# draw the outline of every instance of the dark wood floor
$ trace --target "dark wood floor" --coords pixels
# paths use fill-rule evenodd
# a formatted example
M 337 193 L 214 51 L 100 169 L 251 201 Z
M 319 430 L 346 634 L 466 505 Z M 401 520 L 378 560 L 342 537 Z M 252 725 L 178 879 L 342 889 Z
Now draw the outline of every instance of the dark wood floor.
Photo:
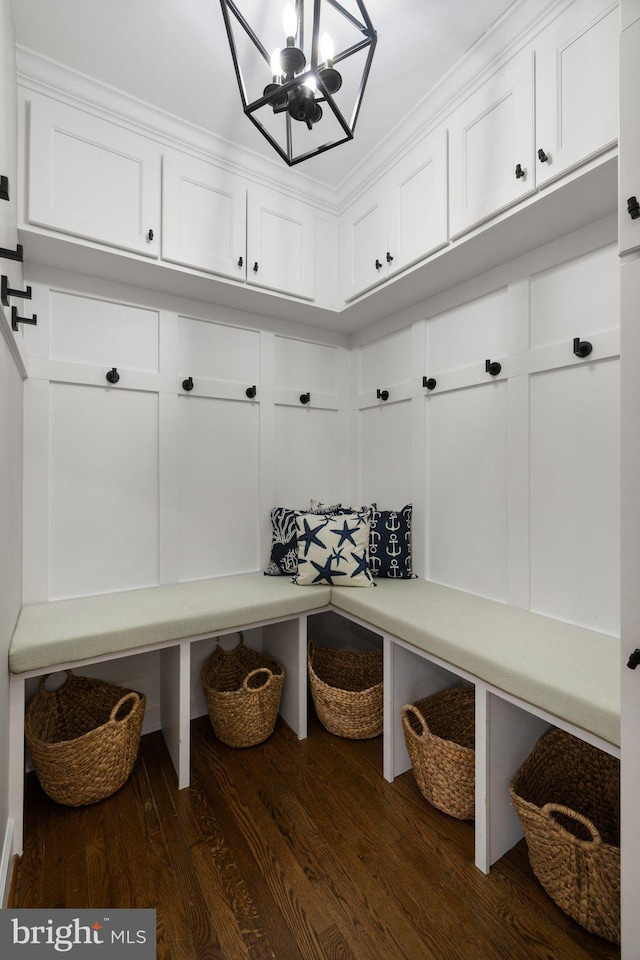
M 160 733 L 144 737 L 133 776 L 120 793 L 92 807 L 73 809 L 58 806 L 44 796 L 34 775 L 28 775 L 25 852 L 14 879 L 12 907 L 156 907 L 158 922 L 158 957 L 191 960 L 466 960 L 573 960 L 619 958 L 619 950 L 570 921 L 544 893 L 531 873 L 524 840 L 485 876 L 473 866 L 473 824 L 457 822 L 426 805 L 409 772 L 389 785 L 382 777 L 382 740 L 351 742 L 331 736 L 312 718 L 308 740 L 300 743 L 281 720 L 268 743 L 244 751 L 227 748 L 214 739 L 206 717 L 193 723 L 193 784 L 180 792 Z

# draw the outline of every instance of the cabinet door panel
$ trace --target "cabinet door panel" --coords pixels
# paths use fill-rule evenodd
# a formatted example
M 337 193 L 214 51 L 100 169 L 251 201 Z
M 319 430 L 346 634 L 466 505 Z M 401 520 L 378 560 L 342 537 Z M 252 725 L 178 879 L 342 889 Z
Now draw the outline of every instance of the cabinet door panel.
M 385 255 L 387 248 L 387 205 L 383 187 L 378 184 L 352 205 L 344 216 L 340 231 L 340 258 L 342 297 L 346 302 L 387 277 L 387 267 Z
M 338 351 L 336 347 L 284 337 L 275 336 L 275 386 L 306 391 L 336 395 L 338 391 Z
M 163 215 L 162 258 L 179 264 L 241 280 L 246 278 L 246 184 L 242 179 L 201 160 L 180 154 L 163 156 L 163 192 L 162 207 Z
M 157 311 L 119 303 L 52 290 L 50 294 L 49 325 L 50 357 L 54 359 L 153 372 L 158 372 L 159 356 L 159 316 Z
M 628 198 L 635 197 L 640 204 L 640 124 L 638 120 L 638 91 L 640 87 L 640 59 L 637 54 L 640 47 L 640 18 L 622 33 L 620 44 L 620 139 L 619 162 L 619 253 L 622 255 L 640 250 L 640 216 L 633 220 L 628 211 Z
M 178 474 L 178 580 L 183 581 L 256 570 L 258 566 L 259 411 L 256 405 L 241 402 L 181 395 L 178 399 L 178 458 L 182 467 Z
M 259 342 L 260 334 L 256 331 L 185 317 L 178 317 L 178 349 L 177 353 L 180 376 L 243 383 L 250 385 L 258 385 L 260 371 Z
M 388 200 L 388 238 L 387 249 L 393 257 L 388 269 L 391 276 L 446 244 L 448 239 L 447 200 L 447 148 L 446 129 L 442 128 L 414 147 L 389 173 Z
M 158 397 L 153 393 L 55 383 L 50 388 L 50 599 L 96 594 L 157 584 L 159 576 Z
M 450 231 L 452 237 L 458 235 L 532 193 L 535 188 L 533 161 L 533 75 L 532 54 L 525 50 L 500 69 L 461 105 L 449 118 L 450 204 Z M 525 175 L 517 177 L 516 168 L 519 164 Z
M 427 578 L 463 590 L 503 602 L 507 601 L 508 574 L 507 507 L 507 382 L 503 381 L 429 397 L 427 401 Z
M 412 421 L 411 400 L 361 410 L 360 416 L 360 444 L 361 498 L 363 503 L 376 502 L 379 509 L 400 509 L 411 500 L 412 456 Z
M 608 10 L 603 10 L 603 0 L 578 0 L 543 33 L 536 47 L 536 149 L 542 149 L 548 159 L 543 162 L 536 160 L 536 179 L 539 186 L 617 142 L 618 125 L 618 62 L 619 10 L 617 4 L 608 4 Z
M 248 192 L 247 223 L 247 281 L 254 285 L 309 299 L 314 298 L 314 219 L 312 209 L 304 204 L 276 192 L 264 188 L 250 187 Z
M 160 154 L 157 144 L 111 123 L 57 102 L 34 99 L 31 105 L 29 199 L 28 219 L 31 223 L 153 257 L 159 255 L 160 215 Z M 153 230 L 153 238 L 149 240 L 149 230 Z
M 619 629 L 620 448 L 619 433 L 619 360 L 610 360 L 569 367 L 534 375 L 531 379 L 531 608 L 537 612 L 617 636 Z
M 337 411 L 277 405 L 275 409 L 275 497 L 277 505 L 305 508 L 312 497 L 327 503 L 335 503 L 338 495 L 338 416 Z

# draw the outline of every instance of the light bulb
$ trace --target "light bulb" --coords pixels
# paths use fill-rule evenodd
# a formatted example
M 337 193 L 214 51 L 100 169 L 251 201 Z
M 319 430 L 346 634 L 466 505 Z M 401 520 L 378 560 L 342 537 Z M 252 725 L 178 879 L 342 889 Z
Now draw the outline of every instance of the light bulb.
M 295 9 L 291 3 L 286 3 L 283 13 L 282 22 L 283 29 L 286 37 L 295 37 L 297 30 L 297 17 Z
M 280 48 L 275 48 L 271 56 L 270 63 L 270 67 L 272 75 L 274 79 L 281 76 L 283 72 L 282 70 L 281 61 Z
M 333 60 L 334 54 L 334 44 L 330 35 L 326 32 L 322 34 L 320 39 L 319 52 L 321 61 L 329 63 Z
M 314 76 L 310 76 L 307 80 L 305 80 L 303 85 L 309 89 L 314 95 L 318 93 L 316 78 Z

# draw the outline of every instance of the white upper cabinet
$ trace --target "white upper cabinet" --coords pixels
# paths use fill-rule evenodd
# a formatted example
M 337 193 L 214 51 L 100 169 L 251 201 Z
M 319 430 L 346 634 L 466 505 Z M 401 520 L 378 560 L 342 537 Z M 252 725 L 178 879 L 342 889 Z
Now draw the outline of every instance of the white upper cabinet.
M 382 280 L 390 277 L 445 245 L 448 239 L 447 210 L 447 149 L 446 130 L 443 126 L 418 143 L 376 184 L 351 206 L 343 219 L 341 229 L 341 263 L 343 300 L 348 301 Z
M 34 98 L 31 105 L 28 206 L 28 219 L 30 223 L 156 258 L 160 249 L 160 149 L 154 141 L 133 133 L 120 126 L 53 100 Z
M 535 190 L 533 158 L 533 56 L 529 50 L 524 50 L 499 69 L 449 116 L 450 210 L 450 232 L 452 237 L 459 236 L 475 225 L 528 196 Z
M 162 259 L 185 266 L 241 280 L 246 277 L 246 181 L 207 162 L 176 152 L 163 155 L 162 205 Z
M 623 255 L 640 249 L 640 118 L 638 110 L 638 92 L 640 88 L 640 59 L 638 55 L 640 40 L 640 18 L 622 32 L 620 47 L 620 115 L 621 147 L 619 157 L 619 254 Z
M 314 247 L 315 225 L 313 208 L 299 201 L 267 188 L 249 185 L 247 204 L 247 281 L 251 284 L 306 299 L 314 299 Z
M 601 0 L 580 0 L 574 3 L 543 32 L 536 44 L 536 179 L 538 187 L 616 143 L 618 132 L 618 52 L 620 11 L 617 3 L 605 3 Z

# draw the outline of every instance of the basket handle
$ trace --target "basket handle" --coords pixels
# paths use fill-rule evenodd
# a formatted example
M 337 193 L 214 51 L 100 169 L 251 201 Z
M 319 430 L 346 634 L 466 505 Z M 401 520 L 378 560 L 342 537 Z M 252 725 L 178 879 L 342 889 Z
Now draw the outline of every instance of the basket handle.
M 73 671 L 67 668 L 64 672 L 68 675 L 67 676 L 63 684 L 55 690 L 48 690 L 45 685 L 47 681 L 54 673 L 48 674 L 40 679 L 39 686 L 39 691 L 49 696 L 51 696 L 57 693 L 66 685 L 67 681 L 73 677 Z
M 122 696 L 112 709 L 110 715 L 110 722 L 122 722 L 128 718 L 140 699 L 138 693 L 134 691 L 131 691 Z M 130 711 L 123 717 L 118 720 L 117 715 L 119 712 L 121 707 L 129 700 L 133 700 L 134 702 Z
M 575 820 L 585 827 L 592 834 L 592 839 L 588 841 L 581 840 L 575 837 L 572 838 L 580 843 L 597 845 L 602 843 L 602 838 L 600 833 L 593 822 L 585 816 L 564 805 L 550 802 L 544 805 L 541 809 L 542 814 L 550 819 L 554 813 L 559 813 Z M 568 833 L 569 833 L 561 824 L 555 821 L 558 827 Z
M 252 693 L 265 689 L 273 678 L 273 672 L 267 667 L 262 666 L 257 668 L 252 671 L 244 678 L 242 686 L 245 691 Z M 262 673 L 267 675 L 266 680 L 258 687 L 249 687 L 248 683 L 251 678 Z
M 405 704 L 401 712 L 402 719 L 407 719 L 407 726 L 413 736 L 419 739 L 427 732 L 429 732 L 428 726 L 422 714 L 414 704 Z M 413 716 L 421 729 L 419 733 L 414 730 L 413 726 L 408 720 L 409 715 Z

